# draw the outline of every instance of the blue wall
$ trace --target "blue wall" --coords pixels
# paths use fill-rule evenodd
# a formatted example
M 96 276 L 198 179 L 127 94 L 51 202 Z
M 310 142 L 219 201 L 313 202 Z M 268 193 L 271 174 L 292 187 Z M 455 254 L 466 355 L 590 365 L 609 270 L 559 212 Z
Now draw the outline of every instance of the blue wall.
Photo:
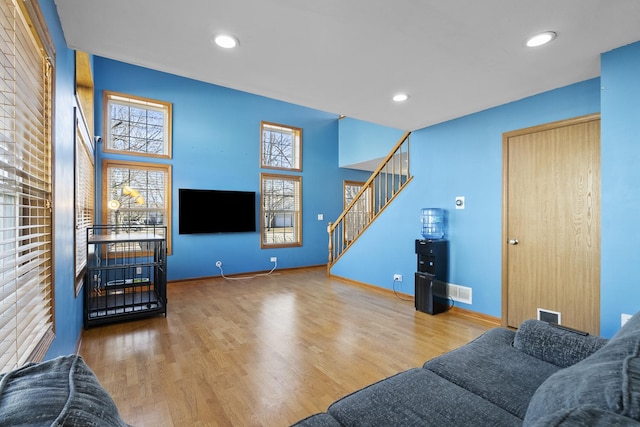
M 467 309 L 497 317 L 501 317 L 501 278 L 502 134 L 508 131 L 597 112 L 600 108 L 599 79 L 593 79 L 416 131 L 411 134 L 411 168 L 414 178 L 408 187 L 355 244 L 332 269 L 333 274 L 386 288 L 393 288 L 393 273 L 403 274 L 404 282 L 394 284 L 398 291 L 413 294 L 413 275 L 416 269 L 415 239 L 420 238 L 420 209 L 426 207 L 438 207 L 447 209 L 449 216 L 448 238 L 450 242 L 450 283 L 471 287 L 473 291 L 473 305 L 455 303 Z M 465 210 L 455 210 L 455 196 L 465 196 L 466 206 Z
M 610 337 L 619 329 L 621 313 L 633 314 L 640 311 L 640 288 L 637 283 L 640 272 L 640 257 L 637 245 L 640 238 L 640 121 L 640 41 L 603 54 L 601 78 L 572 85 L 417 131 L 411 135 L 412 169 L 415 177 L 410 186 L 355 245 L 332 270 L 333 274 L 387 288 L 391 288 L 393 273 L 404 274 L 405 282 L 395 286 L 401 291 L 412 294 L 415 259 L 413 240 L 419 237 L 419 210 L 423 207 L 443 207 L 449 210 L 449 238 L 451 242 L 451 283 L 473 287 L 473 304 L 460 306 L 496 317 L 501 317 L 501 207 L 502 133 L 512 130 L 596 112 L 601 112 L 601 170 L 602 182 L 601 215 L 601 335 Z M 457 195 L 466 196 L 466 210 L 455 210 L 453 202 Z M 374 251 L 369 249 L 381 241 L 386 242 Z
M 73 113 L 75 104 L 75 59 L 74 52 L 67 48 L 62 32 L 53 0 L 41 0 L 40 5 L 56 49 L 55 100 L 55 120 L 53 132 L 54 144 L 53 150 L 54 166 L 54 237 L 55 275 L 54 279 L 55 291 L 55 331 L 56 337 L 45 358 L 50 358 L 75 352 L 82 327 L 82 297 L 75 298 L 74 270 L 75 256 L 74 247 L 75 227 L 74 204 L 74 138 L 75 130 Z
M 342 180 L 366 180 L 368 173 L 338 169 L 338 140 L 344 136 L 335 115 L 96 57 L 94 63 L 96 90 L 96 134 L 102 134 L 102 89 L 173 102 L 174 110 L 173 178 L 174 254 L 169 259 L 169 279 L 218 275 L 214 262 L 220 258 L 229 274 L 270 269 L 269 256 L 278 256 L 281 268 L 323 264 L 326 260 L 326 223 L 338 216 L 342 208 Z M 602 78 L 580 83 L 414 132 L 411 137 L 414 181 L 334 268 L 333 274 L 391 289 L 393 273 L 404 274 L 404 282 L 396 285 L 401 292 L 412 293 L 415 267 L 414 239 L 419 238 L 419 212 L 422 207 L 444 207 L 450 211 L 449 238 L 451 242 L 451 282 L 474 288 L 473 304 L 469 309 L 494 316 L 501 315 L 501 136 L 503 132 L 600 111 L 602 115 L 602 263 L 601 322 L 603 335 L 610 336 L 619 328 L 621 312 L 634 313 L 640 309 L 640 289 L 635 282 L 640 269 L 637 245 L 640 235 L 640 171 L 640 124 L 640 42 L 602 55 Z M 184 187 L 259 190 L 259 120 L 264 120 L 303 128 L 303 247 L 261 250 L 258 233 L 239 235 L 185 236 L 177 235 L 177 188 Z M 53 0 L 39 0 L 56 49 L 54 153 L 55 300 L 56 336 L 46 358 L 74 352 L 82 329 L 82 299 L 74 296 L 73 122 L 74 94 L 74 54 L 65 43 Z M 347 155 L 359 160 L 386 155 L 365 147 L 365 156 L 346 150 L 344 164 L 352 163 Z M 454 210 L 454 196 L 465 195 L 468 207 L 462 211 Z M 362 123 L 351 123 L 351 131 L 363 132 Z M 317 213 L 324 213 L 325 221 L 317 221 Z
M 632 314 L 640 310 L 640 251 L 639 247 L 640 241 L 640 42 L 602 54 L 602 112 L 601 116 L 602 150 L 601 160 L 602 176 L 602 209 L 601 332 L 609 337 L 620 327 L 620 313 Z
M 107 59 L 94 57 L 96 101 L 96 133 L 102 135 L 102 93 L 107 90 L 170 102 L 173 104 L 173 159 L 156 161 L 172 164 L 173 212 L 172 255 L 168 257 L 168 280 L 220 275 L 215 260 L 222 260 L 225 275 L 268 270 L 272 267 L 270 256 L 278 256 L 278 267 L 285 268 L 325 264 L 327 259 L 327 223 L 339 216 L 343 206 L 342 196 L 343 180 L 367 180 L 369 173 L 338 168 L 338 116 L 320 111 Z M 178 228 L 178 188 L 199 188 L 253 191 L 260 193 L 260 172 L 280 173 L 276 170 L 260 169 L 260 120 L 302 128 L 303 246 L 294 248 L 260 249 L 260 232 L 249 233 L 201 235 L 179 235 Z M 103 153 L 99 149 L 99 158 L 133 159 L 129 157 Z M 324 214 L 324 221 L 317 220 L 318 214 Z
M 345 117 L 339 121 L 339 141 L 348 141 L 348 144 L 341 143 L 339 147 L 339 166 L 345 167 L 387 156 L 399 139 L 404 135 L 405 131 Z

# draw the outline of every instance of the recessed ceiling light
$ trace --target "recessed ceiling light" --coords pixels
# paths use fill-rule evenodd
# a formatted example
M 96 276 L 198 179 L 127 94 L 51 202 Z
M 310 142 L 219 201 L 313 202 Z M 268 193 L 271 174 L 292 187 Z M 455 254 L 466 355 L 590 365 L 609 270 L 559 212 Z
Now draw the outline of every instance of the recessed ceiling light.
M 231 49 L 237 47 L 239 43 L 238 39 L 233 36 L 226 34 L 219 34 L 214 37 L 214 42 L 220 47 L 227 49 Z
M 408 95 L 403 93 L 399 93 L 399 94 L 394 95 L 392 99 L 396 102 L 402 102 L 406 101 L 409 97 Z
M 529 47 L 536 47 L 544 45 L 552 41 L 557 37 L 557 33 L 550 31 L 546 31 L 534 35 L 527 39 L 526 44 Z

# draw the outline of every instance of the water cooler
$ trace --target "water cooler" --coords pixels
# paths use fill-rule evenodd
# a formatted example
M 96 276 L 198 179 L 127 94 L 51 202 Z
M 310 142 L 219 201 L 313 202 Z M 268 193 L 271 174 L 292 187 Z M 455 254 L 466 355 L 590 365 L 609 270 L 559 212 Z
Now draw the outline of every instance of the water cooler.
M 417 271 L 415 275 L 415 309 L 433 315 L 449 310 L 449 300 L 447 296 L 448 270 L 448 242 L 445 238 L 447 225 L 445 209 L 436 208 L 423 208 L 421 212 L 421 233 L 424 239 L 415 241 L 415 252 L 417 256 Z
M 417 271 L 415 274 L 415 309 L 433 315 L 449 310 L 449 300 L 447 294 L 448 272 L 448 240 L 440 239 L 442 240 L 415 240 L 415 250 L 417 257 Z

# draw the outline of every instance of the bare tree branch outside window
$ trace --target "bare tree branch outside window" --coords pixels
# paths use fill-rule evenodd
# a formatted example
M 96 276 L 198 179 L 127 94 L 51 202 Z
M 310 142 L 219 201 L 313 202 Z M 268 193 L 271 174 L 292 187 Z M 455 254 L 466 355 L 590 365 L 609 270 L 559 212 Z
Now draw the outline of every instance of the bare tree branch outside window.
M 301 177 L 263 174 L 261 178 L 262 184 L 261 196 L 262 200 L 262 246 L 289 246 L 301 244 Z
M 301 170 L 301 129 L 297 128 L 263 122 L 261 124 L 261 166 L 267 168 L 297 170 Z
M 167 248 L 169 254 L 171 249 L 171 165 L 166 164 L 120 161 L 108 159 L 103 162 L 103 181 L 105 185 L 105 190 L 103 194 L 103 224 L 113 224 L 116 231 L 133 234 L 149 232 L 151 226 L 166 226 Z M 160 235 L 164 234 L 165 228 L 156 228 L 154 232 Z
M 170 157 L 171 104 L 158 101 L 149 100 L 106 92 L 107 104 L 109 133 L 106 144 L 108 150 L 162 157 Z
M 117 201 L 118 209 L 110 212 L 109 222 L 134 231 L 144 225 L 158 225 L 163 224 L 166 210 L 166 204 L 165 200 L 167 180 L 167 173 L 164 171 L 118 167 L 109 167 L 108 172 L 108 201 Z

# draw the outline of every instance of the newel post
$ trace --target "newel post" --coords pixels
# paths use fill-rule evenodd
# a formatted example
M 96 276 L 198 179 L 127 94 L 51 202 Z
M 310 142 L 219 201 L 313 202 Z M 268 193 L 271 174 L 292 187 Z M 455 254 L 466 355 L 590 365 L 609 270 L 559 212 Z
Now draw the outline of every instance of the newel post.
M 328 257 L 327 272 L 327 276 L 330 276 L 331 266 L 333 259 L 333 250 L 332 227 L 332 222 L 329 222 L 327 228 L 328 238 Z

